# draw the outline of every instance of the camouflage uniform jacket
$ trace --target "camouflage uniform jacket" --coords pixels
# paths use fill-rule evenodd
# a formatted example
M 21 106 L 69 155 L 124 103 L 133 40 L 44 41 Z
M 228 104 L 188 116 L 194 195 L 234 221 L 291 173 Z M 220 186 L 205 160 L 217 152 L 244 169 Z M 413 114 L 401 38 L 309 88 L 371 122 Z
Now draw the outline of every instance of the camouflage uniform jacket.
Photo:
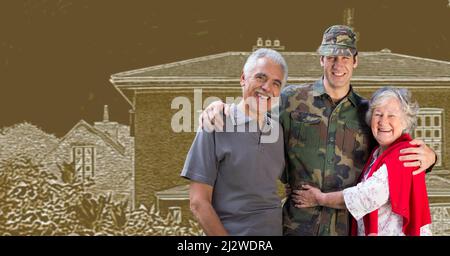
M 326 93 L 322 79 L 313 84 L 305 85 L 291 85 L 285 88 L 281 94 L 282 105 L 280 112 L 280 120 L 284 131 L 286 162 L 286 168 L 281 178 L 284 183 L 289 183 L 291 187 L 299 189 L 302 184 L 309 184 L 319 188 L 324 192 L 339 191 L 356 184 L 360 174 L 374 144 L 370 130 L 364 120 L 368 105 L 367 101 L 350 89 L 349 94 L 337 104 L 333 103 L 330 96 Z M 283 223 L 284 235 L 349 235 L 350 216 L 347 210 L 341 210 L 324 207 L 295 208 L 291 198 L 287 198 L 286 202 L 283 207 Z

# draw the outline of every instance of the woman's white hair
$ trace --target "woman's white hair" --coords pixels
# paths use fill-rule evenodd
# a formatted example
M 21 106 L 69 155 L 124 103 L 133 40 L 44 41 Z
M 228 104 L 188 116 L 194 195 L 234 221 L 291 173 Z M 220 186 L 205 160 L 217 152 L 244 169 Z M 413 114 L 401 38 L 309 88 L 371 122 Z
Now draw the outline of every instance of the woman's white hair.
M 402 116 L 406 124 L 406 128 L 403 132 L 411 133 L 414 129 L 416 125 L 417 121 L 417 115 L 419 108 L 418 102 L 412 102 L 411 98 L 411 94 L 409 90 L 404 88 L 384 87 L 374 92 L 369 102 L 369 109 L 366 115 L 366 121 L 369 126 L 371 125 L 371 120 L 374 109 L 384 103 L 388 99 L 392 98 L 396 98 L 400 103 L 402 111 L 403 111 Z
M 252 53 L 248 58 L 243 68 L 244 76 L 249 77 L 251 72 L 255 67 L 258 59 L 263 58 L 269 58 L 280 66 L 284 74 L 283 81 L 283 85 L 286 83 L 288 74 L 288 68 L 285 60 L 282 55 L 278 52 L 274 50 L 266 48 L 260 48 Z

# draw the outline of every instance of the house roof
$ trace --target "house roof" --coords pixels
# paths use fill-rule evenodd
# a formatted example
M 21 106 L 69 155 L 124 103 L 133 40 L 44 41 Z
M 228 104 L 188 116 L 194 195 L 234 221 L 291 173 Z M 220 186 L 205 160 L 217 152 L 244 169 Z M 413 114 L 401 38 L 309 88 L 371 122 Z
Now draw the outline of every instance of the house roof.
M 188 184 L 186 185 L 182 185 L 170 188 L 166 190 L 156 192 L 155 194 L 159 200 L 176 200 L 189 199 L 189 191 L 190 185 Z
M 182 82 L 203 82 L 207 83 L 225 81 L 231 82 L 238 81 L 242 70 L 243 65 L 250 52 L 226 52 L 219 54 L 211 55 L 192 59 L 114 74 L 111 77 L 111 82 L 118 87 L 135 86 L 141 84 L 158 84 Z M 365 80 L 381 80 L 426 81 L 430 80 L 435 81 L 443 80 L 449 83 L 450 79 L 450 62 L 424 58 L 394 53 L 387 49 L 377 52 L 360 52 L 358 68 L 354 72 L 352 81 Z M 289 82 L 293 83 L 299 81 L 309 80 L 313 81 L 317 79 L 321 76 L 323 71 L 320 65 L 318 53 L 312 52 L 281 52 L 286 60 L 289 67 Z
M 57 146 L 56 146 L 51 150 L 47 154 L 43 159 L 45 160 L 46 157 L 59 148 L 60 145 L 73 133 L 80 127 L 84 127 L 85 128 L 90 132 L 98 136 L 106 143 L 116 150 L 121 154 L 124 155 L 126 150 L 124 146 L 115 141 L 110 137 L 106 134 L 92 126 L 84 120 L 81 120 L 60 140 Z

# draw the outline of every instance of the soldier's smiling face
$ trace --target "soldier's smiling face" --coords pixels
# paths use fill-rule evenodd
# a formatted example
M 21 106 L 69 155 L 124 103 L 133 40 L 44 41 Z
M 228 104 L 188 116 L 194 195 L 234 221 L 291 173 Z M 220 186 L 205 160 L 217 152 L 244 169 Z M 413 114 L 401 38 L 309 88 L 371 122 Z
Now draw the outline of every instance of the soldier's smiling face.
M 374 137 L 382 148 L 386 148 L 402 135 L 403 132 L 406 128 L 406 117 L 404 112 L 398 99 L 390 97 L 382 101 L 380 105 L 375 107 L 372 114 L 371 123 L 371 129 Z
M 348 56 L 321 56 L 320 61 L 322 68 L 323 66 L 324 73 L 325 83 L 333 89 L 337 89 L 345 87 L 349 87 L 351 78 L 352 78 L 353 69 L 357 67 L 358 63 L 358 57 Z
M 284 75 L 281 66 L 268 58 L 259 58 L 256 63 L 255 67 L 249 72 L 248 77 L 242 74 L 240 83 L 243 88 L 243 97 L 250 110 L 255 113 L 258 111 L 261 112 L 265 112 L 272 107 L 272 103 L 276 100 L 272 97 L 279 97 Z

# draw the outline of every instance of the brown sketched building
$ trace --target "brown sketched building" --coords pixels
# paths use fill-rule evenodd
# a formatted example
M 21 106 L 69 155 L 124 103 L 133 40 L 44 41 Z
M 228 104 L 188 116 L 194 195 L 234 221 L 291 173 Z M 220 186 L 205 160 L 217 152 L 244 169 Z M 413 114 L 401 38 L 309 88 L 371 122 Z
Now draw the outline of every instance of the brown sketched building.
M 179 177 L 185 158 L 193 139 L 199 110 L 203 108 L 206 97 L 214 96 L 225 100 L 226 95 L 236 97 L 241 95 L 239 80 L 243 65 L 250 52 L 226 52 L 207 56 L 115 74 L 111 76 L 111 82 L 129 103 L 134 113 L 131 126 L 132 132 L 135 136 L 135 197 L 136 203 L 151 204 L 166 198 L 177 200 L 188 200 L 187 189 L 172 189 L 188 183 Z M 438 161 L 432 173 L 427 176 L 434 220 L 436 225 L 440 223 L 449 223 L 450 195 L 448 176 L 450 167 L 450 121 L 448 113 L 450 109 L 450 62 L 423 58 L 394 53 L 387 49 L 375 52 L 359 52 L 359 67 L 354 72 L 352 83 L 357 92 L 367 97 L 376 89 L 386 85 L 409 88 L 421 106 L 418 126 L 413 136 L 422 139 L 432 147 L 438 155 Z M 319 62 L 319 56 L 314 52 L 282 52 L 289 66 L 288 84 L 310 83 L 320 78 L 323 71 Z M 181 96 L 190 100 L 191 124 L 187 132 L 174 132 L 171 127 L 172 117 L 181 109 L 180 105 L 172 104 L 174 99 Z M 194 90 L 202 89 L 202 97 L 194 96 Z M 160 204 L 167 204 L 167 200 Z
M 105 105 L 103 121 L 94 123 L 93 125 L 81 120 L 73 127 L 45 157 L 42 163 L 48 168 L 53 171 L 58 170 L 57 164 L 70 163 L 74 165 L 76 175 L 78 180 L 86 181 L 90 178 L 95 184 L 88 190 L 95 194 L 111 194 L 113 200 L 128 200 L 130 206 L 134 207 L 134 178 L 133 174 L 134 168 L 134 138 L 130 136 L 130 130 L 128 126 L 109 121 L 108 107 Z

